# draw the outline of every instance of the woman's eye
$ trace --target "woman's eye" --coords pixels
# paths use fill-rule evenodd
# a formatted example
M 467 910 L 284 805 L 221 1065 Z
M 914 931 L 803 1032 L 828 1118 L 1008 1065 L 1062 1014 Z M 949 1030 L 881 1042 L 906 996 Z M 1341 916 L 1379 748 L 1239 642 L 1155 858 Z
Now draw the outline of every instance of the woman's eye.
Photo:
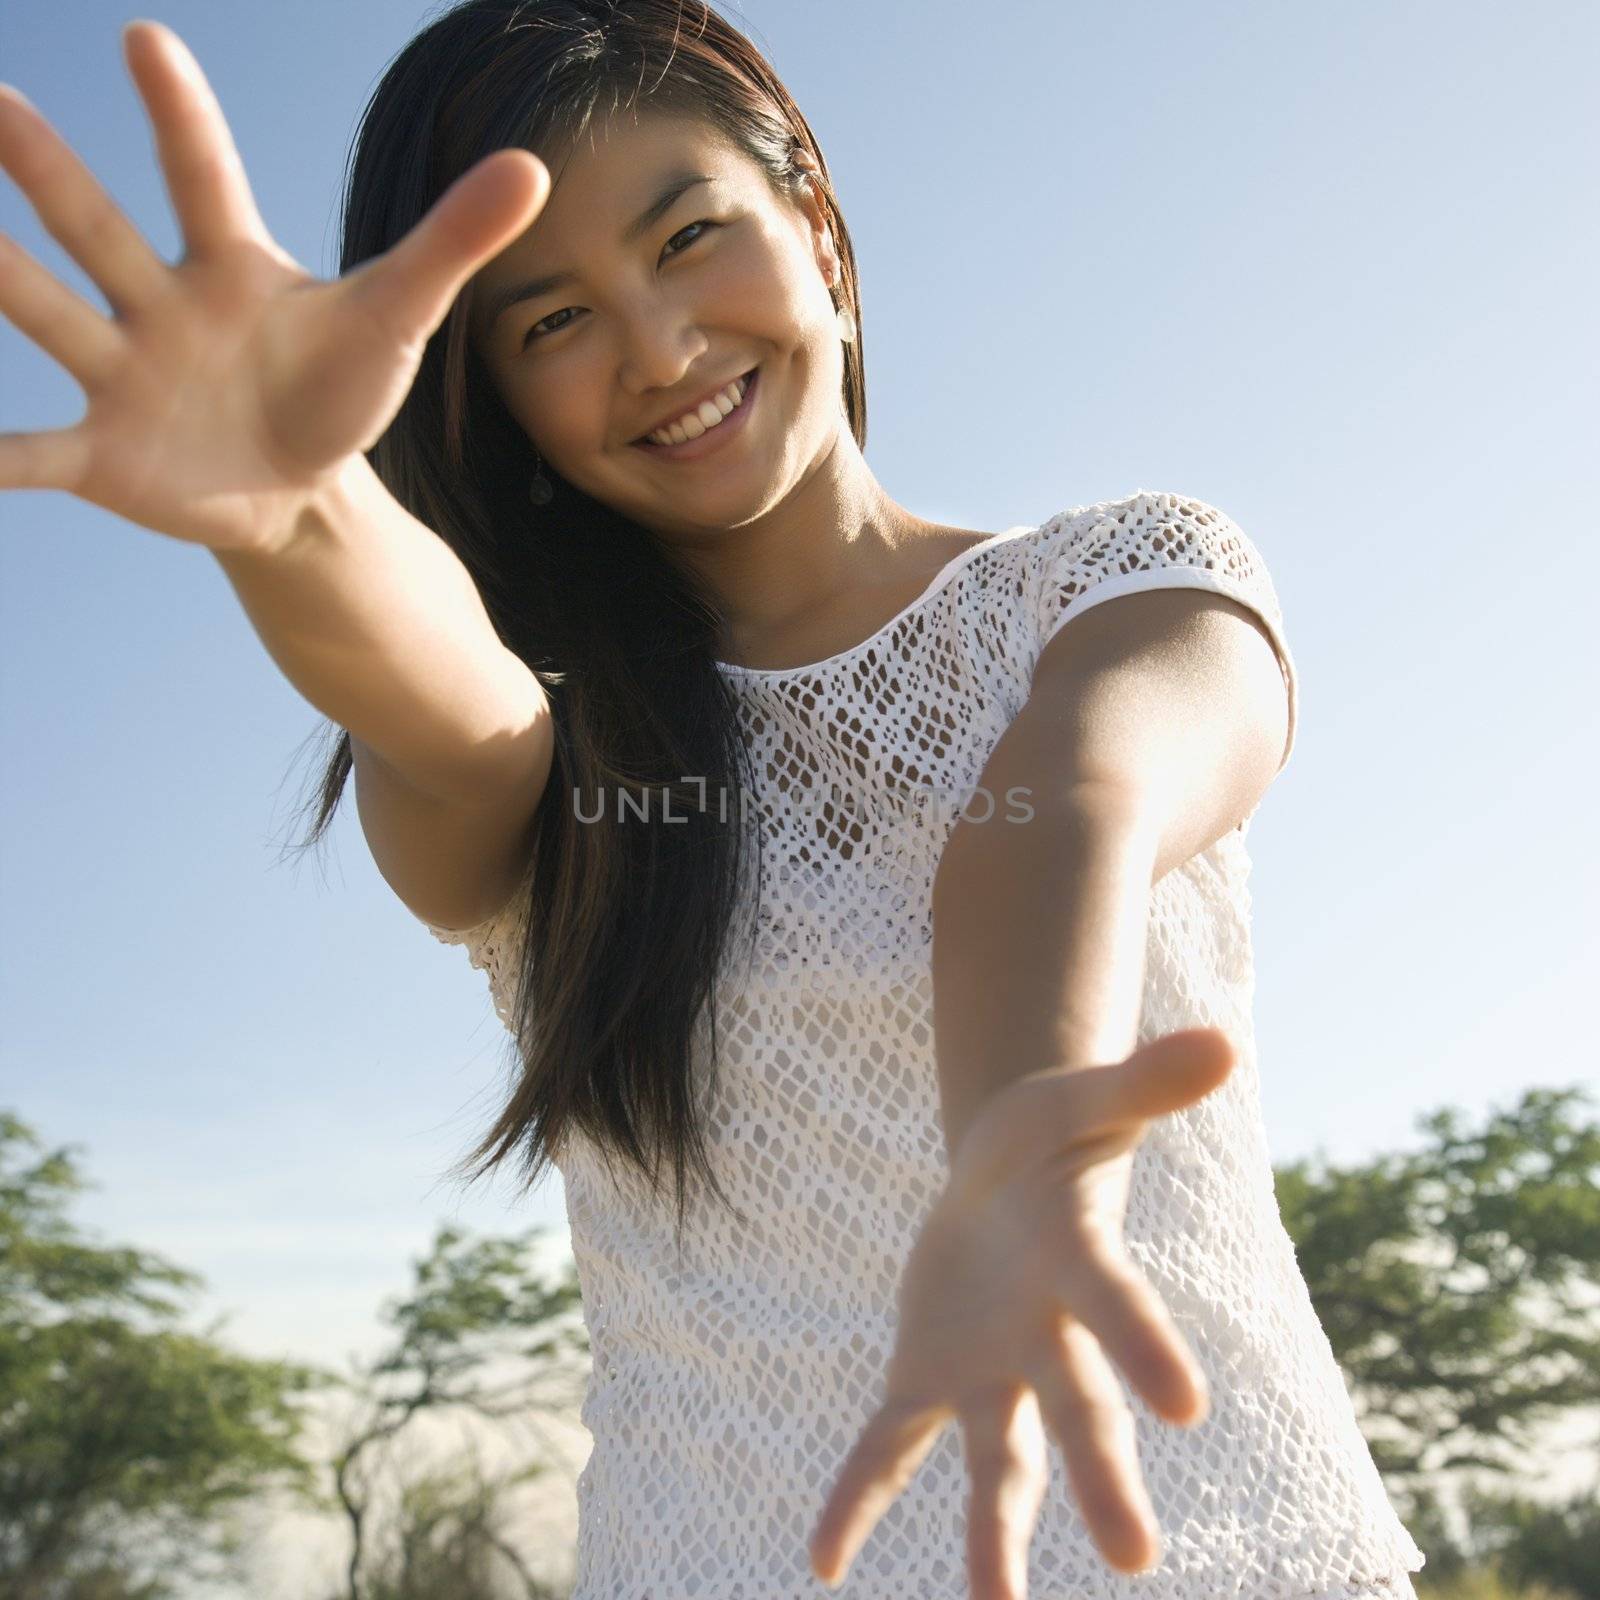
M 541 337 L 541 328 L 548 334 L 558 331 L 567 324 L 561 323 L 552 328 L 547 328 L 546 324 L 550 322 L 556 317 L 564 316 L 572 308 L 563 308 L 563 310 L 553 314 L 530 327 L 523 343 L 524 348 L 537 337 Z
M 701 219 L 687 226 L 667 240 L 667 247 L 671 255 L 682 254 L 684 250 L 704 236 L 704 231 L 720 225 L 709 219 Z M 561 331 L 571 323 L 559 322 L 549 326 L 556 318 L 567 316 L 574 308 L 564 308 L 530 327 L 523 341 L 523 349 L 536 339 Z M 672 243 L 697 229 L 703 232 L 694 233 L 685 246 L 676 250 L 670 250 Z
M 676 240 L 695 229 L 707 229 L 717 225 L 708 219 L 702 219 L 688 225 L 670 238 L 667 242 L 668 247 Z M 697 242 L 704 234 L 695 234 L 694 238 L 690 239 L 689 243 Z M 671 252 L 674 254 L 681 254 L 682 250 Z

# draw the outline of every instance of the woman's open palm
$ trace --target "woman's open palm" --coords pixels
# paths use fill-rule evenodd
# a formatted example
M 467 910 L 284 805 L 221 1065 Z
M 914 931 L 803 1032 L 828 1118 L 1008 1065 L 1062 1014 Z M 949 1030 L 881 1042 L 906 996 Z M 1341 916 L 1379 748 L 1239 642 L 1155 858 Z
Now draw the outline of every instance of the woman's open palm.
M 1204 1419 L 1208 1404 L 1204 1374 L 1173 1319 L 1126 1251 L 1122 1233 L 1135 1151 L 1152 1119 L 1188 1106 L 1222 1085 L 1237 1060 L 1230 1038 L 1218 1028 L 1190 1028 L 1149 1040 L 1121 1063 L 1075 1071 L 1034 1073 L 993 1094 L 961 1141 L 947 1188 L 925 1220 L 904 1269 L 898 1300 L 899 1320 L 884 1396 L 837 1475 L 809 1543 L 813 1572 L 837 1583 L 891 1503 L 907 1488 L 950 1419 L 961 1421 L 972 1482 L 967 1537 L 971 1600 L 1024 1600 L 1029 1542 L 1049 1485 L 1045 1430 L 1055 1434 L 1086 1528 L 1109 1563 L 1124 1573 L 1143 1571 L 1161 1558 L 1158 1522 L 1140 1473 L 1134 1426 L 1113 1362 L 1161 1418 L 1188 1427 Z
M 0 235 L 0 312 L 68 371 L 86 392 L 87 412 L 73 427 L 0 435 L 0 488 L 60 488 L 153 530 L 216 549 L 267 548 L 288 535 L 304 499 L 382 435 L 408 393 L 427 342 L 471 273 L 529 226 L 550 193 L 548 169 L 527 151 L 498 151 L 462 176 L 392 249 L 331 282 L 310 275 L 273 241 L 259 214 L 222 111 L 192 55 L 175 32 L 141 20 L 122 32 L 127 65 L 150 115 L 160 160 L 187 251 L 176 266 L 161 259 L 63 139 L 21 94 L 0 88 L 0 164 L 22 189 L 46 228 L 103 291 L 113 314 L 105 315 L 59 281 L 12 240 Z

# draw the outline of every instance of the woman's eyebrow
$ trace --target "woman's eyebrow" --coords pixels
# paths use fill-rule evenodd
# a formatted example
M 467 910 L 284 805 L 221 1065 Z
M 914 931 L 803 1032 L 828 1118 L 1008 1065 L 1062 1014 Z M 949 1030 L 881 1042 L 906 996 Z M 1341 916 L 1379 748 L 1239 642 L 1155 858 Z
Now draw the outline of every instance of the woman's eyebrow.
M 635 242 L 691 188 L 716 181 L 712 177 L 678 170 L 668 177 L 663 188 L 639 216 L 624 229 L 621 242 L 626 245 Z M 512 284 L 501 289 L 488 301 L 487 324 L 492 330 L 503 314 L 517 304 L 547 293 L 577 278 L 574 271 L 567 269 Z

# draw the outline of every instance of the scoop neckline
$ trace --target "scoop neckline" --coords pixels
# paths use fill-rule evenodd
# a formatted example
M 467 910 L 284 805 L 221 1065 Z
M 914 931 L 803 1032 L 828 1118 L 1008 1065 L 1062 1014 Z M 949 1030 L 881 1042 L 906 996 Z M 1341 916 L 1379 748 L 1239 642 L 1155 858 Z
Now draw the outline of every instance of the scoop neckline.
M 769 680 L 819 671 L 854 657 L 879 641 L 906 618 L 944 588 L 957 572 L 980 553 L 1024 534 L 1038 531 L 1044 523 L 1016 525 L 969 546 L 942 567 L 919 594 L 873 633 L 855 645 L 815 662 L 780 668 L 751 668 L 713 659 L 713 665 L 722 672 L 740 677 Z

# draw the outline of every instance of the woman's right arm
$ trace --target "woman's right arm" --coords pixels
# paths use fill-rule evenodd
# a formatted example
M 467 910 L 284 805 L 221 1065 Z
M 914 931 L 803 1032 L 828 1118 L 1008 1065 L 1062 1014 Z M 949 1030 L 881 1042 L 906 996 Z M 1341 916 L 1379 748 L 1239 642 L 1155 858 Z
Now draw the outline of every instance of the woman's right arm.
M 551 770 L 553 735 L 547 697 L 527 665 L 500 643 L 469 572 L 449 547 L 394 499 L 362 456 L 355 456 L 331 485 L 311 498 L 293 527 L 275 547 L 214 551 L 263 643 L 285 676 L 311 704 L 351 734 L 359 815 L 375 861 L 393 890 L 420 918 L 444 927 L 469 928 L 503 907 L 526 866 L 532 820 Z
M 123 28 L 124 55 L 147 109 L 186 251 L 177 265 L 163 261 L 43 115 L 15 91 L 0 92 L 0 165 L 19 184 L 45 227 L 106 295 L 110 316 L 80 297 L 12 241 L 0 237 L 0 312 L 62 366 L 86 392 L 86 414 L 71 427 L 0 434 L 0 489 L 62 489 L 143 528 L 212 550 L 279 668 L 313 705 L 351 732 L 362 821 L 381 871 L 414 912 L 442 926 L 465 927 L 498 909 L 516 882 L 553 749 L 548 702 L 532 673 L 500 643 L 465 566 L 386 491 L 366 460 L 407 396 L 427 343 L 474 272 L 532 224 L 550 194 L 549 171 L 525 150 L 497 151 L 461 176 L 398 242 L 334 281 L 318 281 L 275 242 L 261 219 L 223 113 L 187 46 L 163 24 L 138 20 Z

